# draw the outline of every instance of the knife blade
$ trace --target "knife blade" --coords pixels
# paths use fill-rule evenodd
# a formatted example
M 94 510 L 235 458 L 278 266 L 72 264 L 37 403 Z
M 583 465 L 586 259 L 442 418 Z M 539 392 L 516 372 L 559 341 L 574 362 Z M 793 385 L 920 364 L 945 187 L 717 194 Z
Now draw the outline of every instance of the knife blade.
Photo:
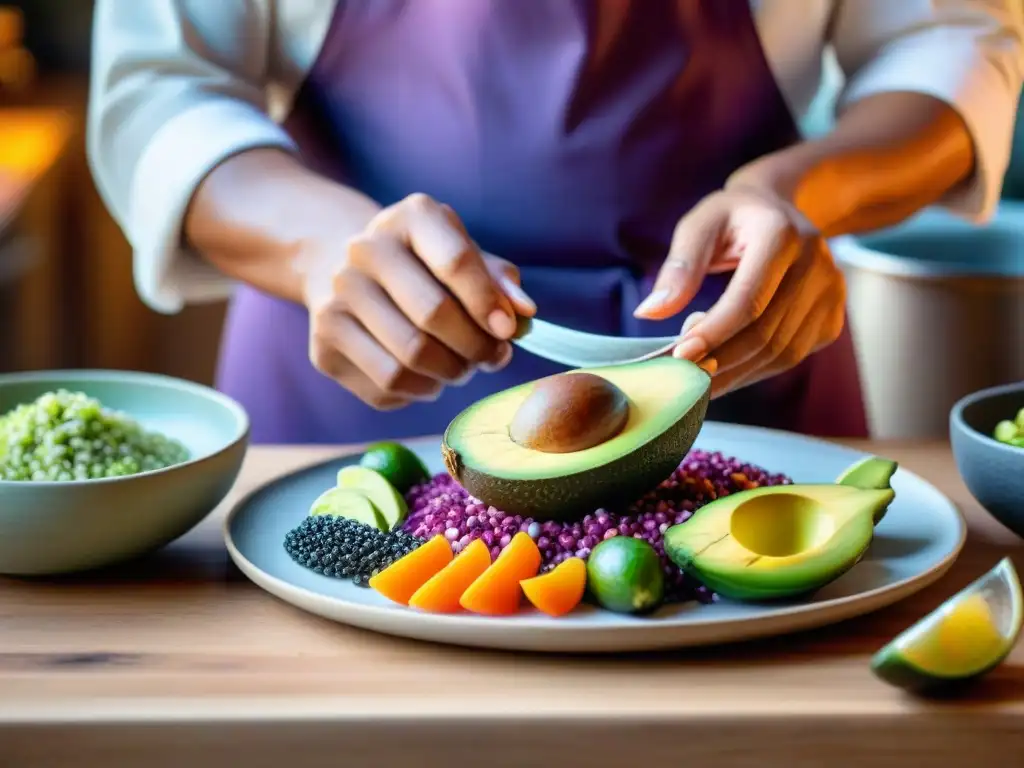
M 511 342 L 518 347 L 541 357 L 570 367 L 579 368 L 620 365 L 649 359 L 669 353 L 679 340 L 679 336 L 667 337 L 633 338 L 609 336 L 578 331 L 535 318 L 519 317 L 517 332 Z

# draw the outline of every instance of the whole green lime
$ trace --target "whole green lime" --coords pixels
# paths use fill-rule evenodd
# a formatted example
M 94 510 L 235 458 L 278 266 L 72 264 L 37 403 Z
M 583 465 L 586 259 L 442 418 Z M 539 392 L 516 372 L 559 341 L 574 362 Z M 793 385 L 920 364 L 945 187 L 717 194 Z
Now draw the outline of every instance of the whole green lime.
M 360 460 L 360 466 L 373 470 L 385 477 L 398 492 L 404 495 L 414 486 L 428 481 L 430 476 L 426 467 L 416 454 L 404 445 L 394 442 L 385 441 L 372 444 L 366 450 Z
M 630 614 L 641 614 L 655 610 L 664 602 L 665 580 L 660 559 L 652 546 L 643 540 L 628 536 L 616 536 L 599 543 L 592 551 L 587 562 L 587 585 L 591 594 L 601 607 L 611 611 Z

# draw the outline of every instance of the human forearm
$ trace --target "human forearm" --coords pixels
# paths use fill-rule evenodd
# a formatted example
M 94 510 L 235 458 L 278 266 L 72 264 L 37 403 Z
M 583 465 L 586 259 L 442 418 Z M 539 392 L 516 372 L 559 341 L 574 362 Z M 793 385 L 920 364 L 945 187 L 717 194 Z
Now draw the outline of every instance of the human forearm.
M 315 265 L 302 261 L 304 243 L 315 238 L 328 238 L 342 248 L 348 239 L 360 233 L 380 209 L 379 205 L 361 193 L 328 180 L 307 169 L 292 155 L 277 149 L 255 149 L 236 155 L 215 168 L 199 186 L 186 214 L 183 231 L 188 245 L 227 276 L 274 295 L 297 302 L 305 300 L 305 289 Z M 331 232 L 322 231 L 327 224 Z
M 933 97 L 912 93 L 883 93 L 866 98 L 847 109 L 832 132 L 819 140 L 807 141 L 766 156 L 739 169 L 729 180 L 728 187 L 751 186 L 765 188 L 793 203 L 826 237 L 875 229 L 900 222 L 923 207 L 933 203 L 970 176 L 974 165 L 974 146 L 967 127 L 953 108 Z

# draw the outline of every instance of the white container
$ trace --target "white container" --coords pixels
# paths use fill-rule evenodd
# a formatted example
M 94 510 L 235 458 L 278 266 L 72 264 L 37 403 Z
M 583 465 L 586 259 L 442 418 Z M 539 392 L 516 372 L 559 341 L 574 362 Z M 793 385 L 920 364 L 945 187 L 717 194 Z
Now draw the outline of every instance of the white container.
M 981 228 L 931 208 L 903 225 L 859 238 L 835 238 L 831 250 L 847 276 L 850 326 L 856 345 L 872 437 L 880 439 L 945 439 L 948 434 L 948 414 L 959 398 L 982 388 L 1024 380 L 1024 202 L 1004 201 L 993 222 Z

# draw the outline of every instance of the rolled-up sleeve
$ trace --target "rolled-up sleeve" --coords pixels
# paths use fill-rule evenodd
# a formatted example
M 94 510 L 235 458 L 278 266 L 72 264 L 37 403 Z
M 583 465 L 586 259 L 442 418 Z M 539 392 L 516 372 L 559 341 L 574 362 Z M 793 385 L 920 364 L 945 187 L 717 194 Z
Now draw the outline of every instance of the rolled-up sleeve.
M 183 216 L 198 185 L 211 170 L 231 155 L 263 145 L 295 150 L 289 136 L 267 114 L 266 80 L 269 33 L 267 4 L 252 0 L 98 0 L 95 9 L 87 147 L 90 165 L 100 194 L 133 247 L 135 284 L 142 299 L 155 310 L 173 314 L 189 301 L 208 301 L 228 296 L 232 283 L 184 246 L 182 230 Z
M 974 141 L 976 170 L 967 182 L 946 195 L 940 204 L 965 218 L 980 222 L 990 219 L 997 206 L 1010 155 L 1014 125 L 1024 79 L 1024 4 L 1019 0 L 838 0 L 832 27 L 832 44 L 847 81 L 836 105 L 840 109 L 867 96 L 883 92 L 907 91 L 928 94 L 949 104 L 962 117 Z

